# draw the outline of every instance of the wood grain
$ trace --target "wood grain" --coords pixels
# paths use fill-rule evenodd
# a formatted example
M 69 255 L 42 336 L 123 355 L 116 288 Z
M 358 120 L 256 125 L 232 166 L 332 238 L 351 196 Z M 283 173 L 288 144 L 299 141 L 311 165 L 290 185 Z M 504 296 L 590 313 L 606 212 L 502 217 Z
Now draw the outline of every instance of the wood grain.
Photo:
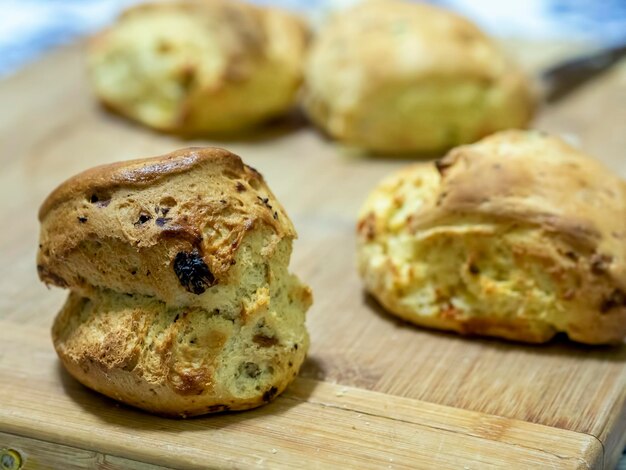
M 0 449 L 8 448 L 18 452 L 21 457 L 23 468 L 35 470 L 84 470 L 96 468 L 100 470 L 164 470 L 168 468 L 104 454 L 97 452 L 58 444 L 0 432 Z
M 2 394 L 3 406 L 0 415 L 3 430 L 14 435 L 0 434 L 0 447 L 10 447 L 19 451 L 32 468 L 60 468 L 54 465 L 69 459 L 76 464 L 75 468 L 95 468 L 103 461 L 112 462 L 108 455 L 147 463 L 175 468 L 236 467 L 262 466 L 272 468 L 337 468 L 348 461 L 353 468 L 415 468 L 433 465 L 437 468 L 453 468 L 461 463 L 470 468 L 495 468 L 516 465 L 531 468 L 601 468 L 603 456 L 601 443 L 592 436 L 504 418 L 466 411 L 341 385 L 300 378 L 275 402 L 257 410 L 186 420 L 173 420 L 156 417 L 122 406 L 81 386 L 63 370 L 48 349 L 48 329 L 27 325 L 12 325 L 1 322 L 0 342 L 3 346 L 2 373 L 7 382 Z M 29 435 L 26 440 L 14 436 Z
M 203 466 L 327 467 L 331 465 L 458 468 L 499 467 L 613 468 L 626 441 L 626 346 L 611 348 L 582 347 L 563 340 L 539 347 L 420 330 L 389 317 L 364 295 L 354 268 L 354 219 L 367 191 L 385 174 L 407 164 L 407 160 L 376 159 L 350 154 L 305 126 L 280 134 L 251 136 L 246 142 L 218 142 L 261 171 L 291 216 L 300 235 L 294 249 L 293 270 L 313 286 L 315 302 L 307 320 L 313 346 L 300 378 L 277 402 L 257 411 L 184 421 L 167 421 L 118 406 L 81 387 L 59 370 L 47 331 L 66 294 L 58 289 L 48 290 L 37 281 L 34 264 L 38 233 L 36 210 L 48 192 L 68 176 L 95 164 L 164 153 L 183 146 L 212 144 L 207 141 L 182 141 L 145 130 L 104 112 L 93 101 L 85 83 L 80 48 L 72 47 L 59 51 L 0 85 L 0 219 L 4 225 L 0 233 L 0 431 L 84 451 L 158 465 L 190 468 Z M 537 127 L 567 135 L 625 177 L 626 66 L 589 85 L 563 103 L 543 110 Z

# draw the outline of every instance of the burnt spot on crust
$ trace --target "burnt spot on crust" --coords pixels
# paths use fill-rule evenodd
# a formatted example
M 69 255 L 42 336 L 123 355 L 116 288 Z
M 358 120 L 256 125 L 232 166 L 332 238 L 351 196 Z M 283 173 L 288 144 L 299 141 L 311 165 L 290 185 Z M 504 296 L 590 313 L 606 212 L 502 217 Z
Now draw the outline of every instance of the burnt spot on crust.
M 277 387 L 272 386 L 271 388 L 264 392 L 262 398 L 264 402 L 268 402 L 272 400 L 276 395 L 278 391 Z
M 246 188 L 244 184 L 239 181 L 236 184 L 236 188 L 237 192 L 242 192 L 246 191 Z
M 261 347 L 267 348 L 270 347 L 274 346 L 278 344 L 278 339 L 275 337 L 270 337 L 263 334 L 258 333 L 253 336 L 252 341 Z
M 173 263 L 173 268 L 178 278 L 180 283 L 187 291 L 197 295 L 202 294 L 208 288 L 218 283 L 196 248 L 192 252 L 179 252 L 176 256 Z
M 591 272 L 596 275 L 601 275 L 606 274 L 613 259 L 611 256 L 603 254 L 596 253 L 590 258 L 590 262 Z
M 600 313 L 607 313 L 613 309 L 626 306 L 626 293 L 619 289 L 615 289 L 603 300 L 600 306 Z

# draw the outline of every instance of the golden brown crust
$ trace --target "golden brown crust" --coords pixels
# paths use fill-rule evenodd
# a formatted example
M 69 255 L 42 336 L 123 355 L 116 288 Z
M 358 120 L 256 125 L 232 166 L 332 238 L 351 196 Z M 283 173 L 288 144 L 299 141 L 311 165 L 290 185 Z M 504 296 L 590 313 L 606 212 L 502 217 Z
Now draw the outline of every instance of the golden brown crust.
M 188 171 L 197 166 L 208 161 L 220 165 L 230 166 L 236 171 L 243 172 L 245 166 L 239 157 L 224 149 L 214 148 L 191 147 L 178 150 L 162 156 L 118 162 L 94 167 L 72 177 L 57 187 L 46 199 L 42 205 L 39 214 L 39 221 L 43 219 L 52 208 L 69 199 L 88 192 L 93 193 L 102 190 L 107 191 L 114 190 L 122 186 L 137 187 L 153 183 L 166 176 Z M 248 167 L 253 173 L 257 172 Z
M 93 168 L 70 179 L 57 188 L 45 201 L 40 211 L 41 233 L 38 267 L 42 281 L 87 293 L 93 286 L 124 292 L 127 285 L 132 285 L 134 292 L 155 296 L 167 302 L 184 303 L 204 288 L 184 285 L 175 269 L 187 261 L 207 264 L 205 287 L 225 281 L 245 234 L 262 227 L 268 227 L 275 235 L 268 242 L 268 250 L 282 239 L 295 237 L 295 231 L 286 213 L 257 171 L 243 164 L 239 157 L 225 150 L 209 148 L 191 148 L 179 150 L 163 156 L 119 163 Z M 119 268 L 113 277 L 108 273 L 110 264 Z
M 531 342 L 546 342 L 558 332 L 565 332 L 574 340 L 591 344 L 620 342 L 626 334 L 626 184 L 599 163 L 557 139 L 538 132 L 506 131 L 472 145 L 456 148 L 435 164 L 421 164 L 405 169 L 382 183 L 372 194 L 363 208 L 358 227 L 360 268 L 368 289 L 393 313 L 421 325 L 470 333 L 484 334 Z

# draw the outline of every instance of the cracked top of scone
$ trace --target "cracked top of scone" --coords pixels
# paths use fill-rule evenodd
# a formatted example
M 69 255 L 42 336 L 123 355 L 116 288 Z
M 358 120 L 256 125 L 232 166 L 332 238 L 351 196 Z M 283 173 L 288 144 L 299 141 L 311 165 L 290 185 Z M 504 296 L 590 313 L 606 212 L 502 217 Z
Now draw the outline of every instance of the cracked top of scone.
M 619 342 L 626 334 L 626 184 L 601 164 L 557 138 L 534 131 L 504 131 L 474 144 L 455 148 L 439 161 L 411 166 L 384 180 L 371 194 L 363 207 L 359 221 L 359 267 L 368 290 L 391 312 L 425 326 L 534 342 L 546 341 L 559 332 L 566 332 L 571 339 L 587 343 Z
M 610 253 L 613 259 L 611 270 L 622 285 L 626 288 L 625 251 L 626 186 L 620 177 L 610 172 L 598 161 L 576 150 L 562 140 L 537 131 L 520 131 L 512 130 L 496 134 L 473 145 L 454 149 L 444 158 L 435 163 L 440 176 L 441 186 L 438 197 L 429 214 L 424 214 L 420 224 L 440 223 L 463 214 L 469 214 L 520 223 L 533 224 L 550 233 L 561 237 L 574 248 L 587 252 Z
M 230 276 L 239 247 L 246 236 L 252 232 L 262 231 L 268 233 L 259 249 L 269 257 L 281 239 L 296 237 L 292 223 L 258 172 L 243 163 L 239 157 L 223 149 L 209 148 L 187 148 L 162 156 L 105 165 L 88 170 L 71 178 L 59 186 L 46 200 L 40 209 L 41 233 L 37 264 L 40 277 L 46 283 L 69 288 L 85 295 L 94 288 L 153 296 L 168 303 L 190 304 L 210 287 L 233 282 Z

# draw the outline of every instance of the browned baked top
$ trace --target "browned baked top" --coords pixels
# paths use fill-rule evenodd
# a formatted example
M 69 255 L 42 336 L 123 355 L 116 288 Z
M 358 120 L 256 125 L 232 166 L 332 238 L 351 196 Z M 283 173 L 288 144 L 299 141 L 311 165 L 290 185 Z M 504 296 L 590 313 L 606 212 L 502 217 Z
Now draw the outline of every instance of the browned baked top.
M 500 133 L 471 146 L 458 147 L 436 163 L 441 177 L 441 185 L 436 203 L 430 211 L 423 211 L 423 218 L 415 224 L 429 224 L 456 217 L 464 213 L 540 226 L 545 231 L 561 237 L 575 248 L 605 259 L 606 267 L 620 285 L 626 287 L 625 253 L 626 225 L 626 185 L 621 178 L 607 170 L 600 162 L 585 155 L 559 139 L 537 132 L 512 131 Z
M 153 183 L 166 176 L 182 173 L 204 164 L 209 163 L 231 169 L 237 172 L 247 173 L 263 181 L 262 175 L 252 168 L 243 164 L 240 157 L 224 149 L 218 148 L 189 147 L 177 150 L 161 156 L 124 161 L 101 165 L 86 170 L 70 178 L 58 186 L 44 201 L 39 212 L 40 223 L 51 210 L 59 204 L 73 198 L 87 193 L 94 194 L 99 191 L 115 190 L 121 187 L 140 187 Z
M 40 208 L 41 233 L 38 266 L 40 276 L 45 282 L 84 291 L 94 287 L 156 296 L 168 302 L 180 297 L 180 293 L 200 294 L 213 285 L 224 283 L 244 238 L 250 233 L 261 231 L 268 234 L 261 249 L 271 251 L 282 238 L 296 238 L 295 230 L 283 208 L 266 185 L 262 175 L 242 162 L 239 157 L 223 149 L 211 148 L 186 148 L 158 157 L 116 163 L 92 168 L 69 179 L 52 192 Z M 191 279 L 182 279 L 190 272 Z

